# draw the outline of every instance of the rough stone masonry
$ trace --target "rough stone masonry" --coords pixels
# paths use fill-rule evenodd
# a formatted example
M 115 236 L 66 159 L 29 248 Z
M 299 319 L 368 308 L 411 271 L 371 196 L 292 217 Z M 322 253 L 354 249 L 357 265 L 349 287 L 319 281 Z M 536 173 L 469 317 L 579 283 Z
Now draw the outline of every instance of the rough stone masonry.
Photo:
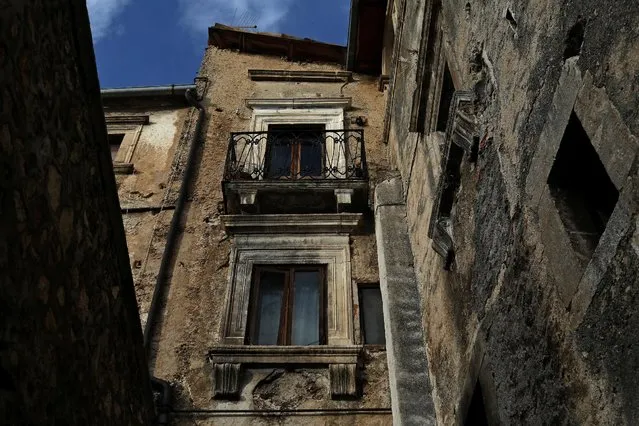
M 153 406 L 139 320 L 108 146 L 85 1 L 74 0 L 6 1 L 0 7 L 0 420 L 3 424 L 130 425 L 148 425 L 153 417 Z

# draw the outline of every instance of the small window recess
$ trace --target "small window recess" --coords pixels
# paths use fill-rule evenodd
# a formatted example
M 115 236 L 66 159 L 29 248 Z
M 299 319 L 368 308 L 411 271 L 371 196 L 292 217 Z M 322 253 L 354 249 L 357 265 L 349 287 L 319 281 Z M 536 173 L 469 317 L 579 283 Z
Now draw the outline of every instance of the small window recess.
M 125 134 L 121 133 L 116 133 L 114 134 L 108 134 L 108 140 L 110 148 L 111 158 L 113 162 L 115 162 L 119 151 L 125 136 Z
M 566 38 L 565 45 L 564 56 L 564 61 L 572 57 L 580 56 L 584 39 L 585 27 L 586 23 L 585 20 L 580 18 L 571 28 L 568 33 Z
M 448 122 L 451 103 L 455 89 L 450 71 L 447 63 L 445 63 L 445 67 L 443 75 L 441 92 L 438 109 L 437 121 L 435 130 L 441 132 L 445 132 Z
M 574 111 L 569 120 L 547 182 L 551 195 L 571 244 L 583 266 L 590 260 L 608 223 L 619 197 L 619 191 L 612 182 L 598 155 Z
M 358 288 L 360 319 L 360 327 L 363 344 L 375 347 L 385 347 L 385 337 L 383 311 L 383 307 L 379 283 L 372 283 L 370 284 L 359 284 Z

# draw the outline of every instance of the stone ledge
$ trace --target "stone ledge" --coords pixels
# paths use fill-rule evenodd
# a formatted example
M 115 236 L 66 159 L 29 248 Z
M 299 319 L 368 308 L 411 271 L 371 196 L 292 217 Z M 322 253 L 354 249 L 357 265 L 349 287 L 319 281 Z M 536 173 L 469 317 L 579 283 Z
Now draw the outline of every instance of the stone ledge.
M 225 215 L 221 216 L 222 223 L 228 233 L 308 233 L 352 233 L 358 226 L 362 217 L 362 213 L 341 213 L 337 214 L 263 214 L 249 215 Z
M 137 114 L 133 115 L 106 115 L 105 120 L 107 125 L 114 124 L 144 125 L 149 124 L 150 118 L 148 114 L 142 115 Z
M 306 189 L 317 190 L 352 189 L 368 189 L 368 180 L 364 178 L 361 179 L 333 179 L 311 180 L 304 180 L 300 179 L 294 180 L 264 180 L 226 181 L 225 185 L 227 189 L 239 192 L 245 192 L 257 190 L 302 190 Z
M 358 397 L 358 370 L 362 354 L 362 346 L 259 346 L 237 345 L 235 346 L 217 346 L 210 350 L 207 356 L 208 360 L 213 364 L 214 397 L 220 399 L 237 399 L 241 393 L 241 370 L 244 365 L 268 365 L 323 364 L 328 365 L 329 369 L 331 396 L 334 399 Z
M 331 98 L 329 97 L 319 97 L 315 98 L 272 98 L 250 99 L 246 99 L 246 106 L 251 109 L 256 108 L 320 108 L 324 107 L 329 108 L 342 108 L 346 109 L 351 107 L 352 102 L 352 98 L 348 97 Z
M 362 354 L 362 346 L 357 345 L 347 346 L 267 346 L 245 345 L 228 345 L 226 346 L 217 346 L 209 351 L 207 357 L 209 361 L 215 364 L 230 363 L 255 364 L 357 364 Z
M 250 79 L 254 81 L 282 81 L 305 82 L 348 82 L 352 77 L 352 73 L 347 71 L 302 71 L 249 69 L 248 73 Z

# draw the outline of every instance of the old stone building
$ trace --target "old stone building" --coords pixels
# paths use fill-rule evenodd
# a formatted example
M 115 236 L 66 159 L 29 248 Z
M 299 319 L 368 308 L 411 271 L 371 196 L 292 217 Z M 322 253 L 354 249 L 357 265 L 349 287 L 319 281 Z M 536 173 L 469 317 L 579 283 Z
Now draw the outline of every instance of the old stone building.
M 374 185 L 390 175 L 384 147 L 381 143 L 385 98 L 377 76 L 344 71 L 345 47 L 279 35 L 245 32 L 216 24 L 210 31 L 209 42 L 196 85 L 102 90 L 102 94 L 131 263 L 152 374 L 170 384 L 171 418 L 176 424 L 270 423 L 274 418 L 289 423 L 387 424 L 392 423 L 373 217 L 370 207 Z
M 376 187 L 375 209 L 380 270 L 387 272 L 381 278 L 388 310 L 420 308 L 434 423 L 457 424 L 484 418 L 491 424 L 634 424 L 639 416 L 639 401 L 634 393 L 639 385 L 638 245 L 637 160 L 639 57 L 639 6 L 636 2 L 450 1 L 396 1 L 389 6 L 389 21 L 393 22 L 394 46 L 383 142 L 388 144 L 390 161 L 401 175 Z M 408 254 L 406 263 L 419 298 L 393 300 L 395 280 L 394 262 L 399 252 Z M 399 231 L 405 236 L 400 247 L 393 245 Z M 411 395 L 410 387 L 399 402 Z
M 133 175 L 118 176 L 120 199 L 152 373 L 171 384 L 171 419 L 177 424 L 269 423 L 356 424 L 631 424 L 639 415 L 639 404 L 632 394 L 639 384 L 637 289 L 637 104 L 639 7 L 629 1 L 605 7 L 591 2 L 466 2 L 353 0 L 347 48 L 283 35 L 248 32 L 217 24 L 209 29 L 209 44 L 188 105 L 177 101 L 175 88 L 159 88 L 145 99 L 166 102 L 142 108 L 131 94 L 103 91 L 110 134 L 127 132 L 116 158 L 116 169 L 126 173 L 135 138 L 142 142 L 150 122 L 157 128 Z
M 102 113 L 99 109 L 96 75 L 87 35 L 86 11 L 77 5 L 60 7 L 51 23 L 40 14 L 2 10 L 0 32 L 15 35 L 21 19 L 42 30 L 39 44 L 25 31 L 22 48 L 38 53 L 0 66 L 20 84 L 3 86 L 1 162 L 6 178 L 0 184 L 0 260 L 3 310 L 0 352 L 0 413 L 12 423 L 133 424 L 150 423 L 150 388 L 155 391 L 156 423 L 183 425 L 242 424 L 635 424 L 639 414 L 639 310 L 639 211 L 638 170 L 639 4 L 624 0 L 618 2 L 515 0 L 510 1 L 352 0 L 347 47 L 277 34 L 250 32 L 217 24 L 209 29 L 208 45 L 195 84 L 102 90 Z M 65 78 L 49 78 L 40 72 L 47 62 L 66 65 Z M 49 36 L 75 48 L 62 52 L 48 46 Z M 151 379 L 146 372 L 133 286 Z M 76 96 L 83 102 L 68 109 L 62 101 Z M 11 118 L 13 107 L 33 122 Z M 80 23 L 65 33 L 67 22 Z

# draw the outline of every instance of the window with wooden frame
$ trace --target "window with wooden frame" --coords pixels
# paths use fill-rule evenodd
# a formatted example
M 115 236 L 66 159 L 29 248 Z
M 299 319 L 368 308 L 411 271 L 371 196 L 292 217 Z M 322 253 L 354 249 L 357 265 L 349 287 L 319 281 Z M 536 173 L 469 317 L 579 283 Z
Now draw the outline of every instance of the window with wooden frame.
M 378 283 L 372 284 L 359 284 L 358 288 L 359 298 L 360 322 L 360 326 L 362 338 L 362 343 L 368 345 L 385 345 L 385 336 L 383 312 L 383 306 L 380 288 Z
M 249 311 L 249 325 L 246 343 L 256 345 L 288 345 L 305 346 L 326 344 L 326 299 L 325 270 L 324 266 L 308 265 L 292 265 L 288 266 L 270 265 L 254 266 L 251 300 Z
M 290 178 L 317 177 L 322 175 L 324 154 L 324 140 L 325 124 L 269 124 L 268 129 L 268 140 L 265 160 L 265 176 L 269 178 L 290 177 Z

